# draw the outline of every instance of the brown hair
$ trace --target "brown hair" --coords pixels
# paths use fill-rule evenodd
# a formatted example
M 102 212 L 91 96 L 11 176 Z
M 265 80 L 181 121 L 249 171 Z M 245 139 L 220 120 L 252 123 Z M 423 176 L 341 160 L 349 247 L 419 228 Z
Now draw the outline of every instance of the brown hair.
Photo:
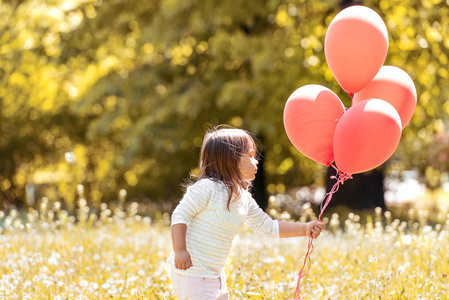
M 229 193 L 227 204 L 227 208 L 229 209 L 233 193 L 237 193 L 239 188 L 248 189 L 250 186 L 250 182 L 244 180 L 239 169 L 240 158 L 247 153 L 251 147 L 257 152 L 256 141 L 251 134 L 245 130 L 230 127 L 221 125 L 217 127 L 212 128 L 206 132 L 203 142 L 201 150 L 199 168 L 200 174 L 198 179 L 207 178 L 213 180 L 220 181 L 228 187 Z

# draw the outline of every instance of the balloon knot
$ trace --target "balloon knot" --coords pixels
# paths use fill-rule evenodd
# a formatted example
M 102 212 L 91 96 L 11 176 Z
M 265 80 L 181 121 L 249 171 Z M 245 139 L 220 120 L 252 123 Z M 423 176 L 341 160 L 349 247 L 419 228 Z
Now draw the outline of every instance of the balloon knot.
M 349 97 L 352 99 L 353 99 L 354 93 L 349 93 Z

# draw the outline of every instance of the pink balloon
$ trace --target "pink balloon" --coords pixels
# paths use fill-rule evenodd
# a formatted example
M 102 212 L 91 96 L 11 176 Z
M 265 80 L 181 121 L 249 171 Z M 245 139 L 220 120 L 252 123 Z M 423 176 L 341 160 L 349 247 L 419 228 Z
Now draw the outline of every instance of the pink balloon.
M 417 98 L 417 92 L 413 80 L 406 72 L 399 68 L 392 66 L 383 66 L 371 82 L 366 85 L 362 90 L 354 95 L 353 100 L 354 104 L 365 100 L 375 98 L 384 100 L 391 104 L 398 111 L 401 121 L 403 130 L 412 118 L 416 106 Z
M 332 73 L 342 88 L 349 93 L 354 93 L 358 92 L 373 79 L 385 61 L 388 49 L 388 34 L 387 29 L 381 17 L 373 10 L 364 6 L 352 6 L 343 10 L 337 14 L 330 24 L 326 33 L 324 49 L 327 62 Z
M 335 129 L 339 120 L 344 113 L 345 109 L 342 102 L 336 94 L 326 87 L 314 84 L 310 84 L 299 88 L 291 94 L 286 103 L 283 117 L 285 129 L 288 137 L 294 146 L 304 155 L 318 163 L 328 165 L 334 161 L 333 148 L 333 138 Z
M 355 104 L 344 113 L 336 128 L 334 138 L 334 148 L 335 162 L 338 168 L 344 172 L 350 174 L 361 173 L 372 169 L 382 164 L 393 154 L 399 143 L 401 135 L 401 121 L 398 113 L 392 105 L 385 101 L 377 99 L 369 99 Z

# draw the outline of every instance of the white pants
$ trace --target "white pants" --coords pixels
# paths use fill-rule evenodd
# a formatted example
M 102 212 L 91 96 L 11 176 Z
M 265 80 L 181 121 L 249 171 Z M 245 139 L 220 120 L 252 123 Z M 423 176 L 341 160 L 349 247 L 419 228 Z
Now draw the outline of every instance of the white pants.
M 229 296 L 226 283 L 226 278 L 223 273 L 222 276 L 218 278 L 207 278 L 195 277 L 183 275 L 176 273 L 171 270 L 171 279 L 175 295 L 178 297 L 178 300 L 225 300 L 229 299 Z

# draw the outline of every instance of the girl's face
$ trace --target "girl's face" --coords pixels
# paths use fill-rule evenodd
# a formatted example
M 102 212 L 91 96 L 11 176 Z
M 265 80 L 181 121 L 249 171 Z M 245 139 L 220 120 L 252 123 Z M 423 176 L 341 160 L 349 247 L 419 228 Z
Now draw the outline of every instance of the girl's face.
M 257 172 L 257 168 L 258 162 L 256 158 L 255 159 L 256 152 L 254 148 L 250 146 L 248 153 L 244 155 L 243 156 L 240 160 L 239 167 L 239 169 L 243 178 L 243 180 L 247 181 L 251 181 L 255 179 L 255 175 Z

